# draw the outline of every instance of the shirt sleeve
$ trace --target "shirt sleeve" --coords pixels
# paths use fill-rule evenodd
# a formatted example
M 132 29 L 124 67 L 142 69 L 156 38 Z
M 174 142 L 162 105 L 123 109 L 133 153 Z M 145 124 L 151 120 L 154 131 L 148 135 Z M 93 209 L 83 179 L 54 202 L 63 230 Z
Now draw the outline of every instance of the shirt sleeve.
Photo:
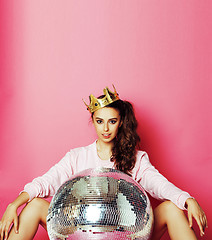
M 181 209 L 185 210 L 185 202 L 188 198 L 192 198 L 189 193 L 183 191 L 170 182 L 161 174 L 159 172 L 150 162 L 147 153 L 143 152 L 143 153 L 140 157 L 140 161 L 138 161 L 139 167 L 138 165 L 137 172 L 137 180 L 148 193 L 153 197 L 160 200 L 169 200 L 171 201 L 177 206 Z
M 73 175 L 73 169 L 72 167 L 73 157 L 71 153 L 72 152 L 68 152 L 60 162 L 59 162 L 55 165 L 47 172 L 42 176 L 36 178 L 31 182 L 25 185 L 24 190 L 21 192 L 26 192 L 28 193 L 30 197 L 29 201 L 36 197 L 46 197 L 53 196 L 59 187 Z

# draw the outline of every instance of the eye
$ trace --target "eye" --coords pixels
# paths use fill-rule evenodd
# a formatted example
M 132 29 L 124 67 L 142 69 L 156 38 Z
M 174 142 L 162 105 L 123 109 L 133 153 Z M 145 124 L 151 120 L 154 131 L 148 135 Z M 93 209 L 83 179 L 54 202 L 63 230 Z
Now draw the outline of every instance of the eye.
M 114 120 L 111 120 L 110 123 L 112 124 L 114 124 L 118 121 Z
M 102 122 L 102 120 L 99 120 L 99 119 L 95 121 L 99 124 L 103 123 Z

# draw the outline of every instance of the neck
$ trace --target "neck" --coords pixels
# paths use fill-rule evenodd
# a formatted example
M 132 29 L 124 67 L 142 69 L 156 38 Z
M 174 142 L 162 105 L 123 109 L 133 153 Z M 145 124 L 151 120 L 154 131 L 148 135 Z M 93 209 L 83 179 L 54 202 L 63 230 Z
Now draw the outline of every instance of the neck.
M 106 151 L 112 151 L 112 149 L 114 145 L 114 143 L 112 142 L 106 143 L 99 140 L 97 140 L 97 145 L 99 149 L 99 150 Z
M 97 152 L 99 156 L 102 160 L 106 160 L 110 159 L 110 158 L 112 155 L 113 142 L 107 143 L 103 142 L 99 140 L 98 139 L 96 144 L 97 146 Z

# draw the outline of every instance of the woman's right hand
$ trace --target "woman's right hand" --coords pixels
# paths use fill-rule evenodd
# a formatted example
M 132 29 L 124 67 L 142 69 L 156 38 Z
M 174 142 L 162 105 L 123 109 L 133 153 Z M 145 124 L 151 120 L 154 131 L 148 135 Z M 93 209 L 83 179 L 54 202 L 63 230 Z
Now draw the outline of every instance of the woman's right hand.
M 14 230 L 17 234 L 18 232 L 18 220 L 17 211 L 17 207 L 15 207 L 12 203 L 10 204 L 9 204 L 0 222 L 0 239 L 2 240 L 6 240 L 8 237 L 10 228 L 13 223 L 14 225 Z

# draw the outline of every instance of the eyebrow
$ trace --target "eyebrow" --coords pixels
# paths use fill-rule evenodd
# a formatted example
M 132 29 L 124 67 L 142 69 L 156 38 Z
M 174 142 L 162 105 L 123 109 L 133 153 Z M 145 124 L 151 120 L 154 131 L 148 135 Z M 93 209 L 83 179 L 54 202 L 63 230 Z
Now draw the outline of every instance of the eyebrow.
M 117 120 L 119 119 L 115 117 L 113 118 L 107 119 L 110 120 Z M 97 117 L 94 118 L 96 119 L 103 120 L 103 118 L 101 118 L 97 116 Z

